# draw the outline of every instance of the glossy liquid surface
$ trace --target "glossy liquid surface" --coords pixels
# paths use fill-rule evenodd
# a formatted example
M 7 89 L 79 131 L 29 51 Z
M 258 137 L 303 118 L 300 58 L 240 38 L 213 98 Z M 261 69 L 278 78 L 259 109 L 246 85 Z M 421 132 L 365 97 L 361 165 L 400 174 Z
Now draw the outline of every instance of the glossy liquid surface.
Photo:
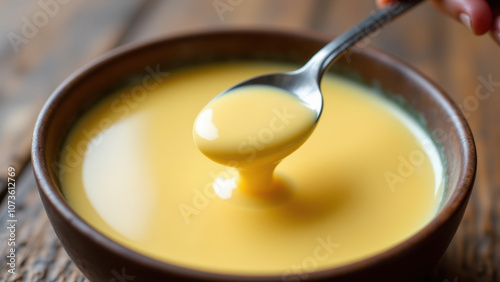
M 296 96 L 279 88 L 261 85 L 254 85 L 237 88 L 210 101 L 200 112 L 194 123 L 193 132 L 195 143 L 202 153 L 217 163 L 236 168 L 239 173 L 232 179 L 235 183 L 224 190 L 237 188 L 251 196 L 274 202 L 282 202 L 290 193 L 284 183 L 274 176 L 274 170 L 280 161 L 301 146 L 308 138 L 316 126 L 317 116 L 316 112 L 308 107 Z
M 99 104 L 77 124 L 62 149 L 60 178 L 63 194 L 73 208 L 90 224 L 110 238 L 140 253 L 177 265 L 209 271 L 244 274 L 274 274 L 289 278 L 294 275 L 346 264 L 378 253 L 400 242 L 415 233 L 433 217 L 441 196 L 442 168 L 437 151 L 423 131 L 412 119 L 398 108 L 364 87 L 330 75 L 323 79 L 324 109 L 321 119 L 313 134 L 300 148 L 282 161 L 275 171 L 292 187 L 290 197 L 280 204 L 261 207 L 238 204 L 239 190 L 223 191 L 225 198 L 214 192 L 214 181 L 234 178 L 235 171 L 212 161 L 200 152 L 193 141 L 192 129 L 196 116 L 212 98 L 232 85 L 247 78 L 262 74 L 292 70 L 295 66 L 246 62 L 206 65 L 172 72 L 164 81 L 141 95 L 134 94 L 134 88 L 126 89 Z

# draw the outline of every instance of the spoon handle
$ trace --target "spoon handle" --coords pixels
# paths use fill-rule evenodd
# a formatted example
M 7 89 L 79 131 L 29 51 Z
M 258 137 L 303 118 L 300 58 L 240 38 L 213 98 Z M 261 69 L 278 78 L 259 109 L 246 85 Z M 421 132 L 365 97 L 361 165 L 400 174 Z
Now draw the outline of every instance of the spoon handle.
M 312 57 L 303 68 L 304 71 L 310 72 L 311 75 L 315 76 L 318 82 L 320 82 L 324 74 L 333 61 L 342 53 L 356 43 L 406 11 L 423 1 L 424 0 L 408 0 L 402 1 L 400 2 L 390 4 L 378 10 L 349 30 L 337 37 L 325 46 Z

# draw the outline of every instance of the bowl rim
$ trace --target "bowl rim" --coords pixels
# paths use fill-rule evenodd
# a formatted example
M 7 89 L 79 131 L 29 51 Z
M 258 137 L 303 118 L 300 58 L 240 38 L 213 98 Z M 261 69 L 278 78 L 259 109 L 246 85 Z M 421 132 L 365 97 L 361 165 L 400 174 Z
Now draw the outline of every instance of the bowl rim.
M 262 281 L 279 281 L 283 280 L 283 275 L 260 275 L 238 274 L 211 272 L 169 263 L 144 255 L 114 241 L 93 227 L 80 217 L 68 204 L 50 176 L 50 169 L 45 156 L 45 149 L 47 140 L 46 129 L 55 115 L 55 109 L 64 97 L 81 81 L 98 69 L 103 68 L 121 58 L 167 42 L 189 39 L 195 37 L 206 37 L 236 34 L 241 35 L 248 34 L 269 36 L 273 35 L 291 37 L 321 42 L 329 42 L 332 36 L 309 30 L 290 30 L 278 28 L 258 28 L 216 28 L 199 31 L 183 32 L 127 44 L 113 49 L 86 64 L 73 73 L 56 88 L 43 106 L 35 124 L 32 142 L 32 163 L 39 193 L 46 197 L 53 208 L 65 221 L 80 233 L 101 247 L 118 256 L 126 257 L 136 265 L 141 265 L 158 271 L 196 279 L 214 279 L 220 281 L 254 281 L 258 278 Z M 355 272 L 367 267 L 376 265 L 392 257 L 414 248 L 427 237 L 441 228 L 453 216 L 460 211 L 460 207 L 466 205 L 473 186 L 477 166 L 475 145 L 471 131 L 463 115 L 448 95 L 430 79 L 406 63 L 386 53 L 367 45 L 362 51 L 364 55 L 400 71 L 426 89 L 433 89 L 431 96 L 447 114 L 450 118 L 450 126 L 456 129 L 460 143 L 464 165 L 458 179 L 457 186 L 451 194 L 446 202 L 437 212 L 432 219 L 423 226 L 420 230 L 401 242 L 380 253 L 343 265 L 329 268 L 308 273 L 310 280 L 343 275 Z

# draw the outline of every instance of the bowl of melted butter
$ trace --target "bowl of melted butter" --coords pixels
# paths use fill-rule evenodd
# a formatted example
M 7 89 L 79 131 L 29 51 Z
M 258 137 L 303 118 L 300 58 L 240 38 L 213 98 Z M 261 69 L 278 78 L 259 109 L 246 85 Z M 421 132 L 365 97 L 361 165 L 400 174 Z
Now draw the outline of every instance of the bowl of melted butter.
M 425 278 L 446 249 L 458 227 L 468 201 L 475 175 L 476 157 L 472 134 L 462 115 L 440 88 L 407 65 L 382 52 L 368 48 L 348 51 L 327 73 L 321 85 L 325 107 L 318 121 L 297 102 L 285 99 L 274 89 L 252 89 L 255 93 L 209 103 L 215 96 L 234 84 L 257 75 L 294 70 L 329 41 L 323 36 L 296 32 L 252 30 L 224 30 L 184 35 L 118 48 L 74 74 L 55 91 L 41 112 L 34 131 L 32 159 L 40 194 L 51 223 L 68 254 L 86 277 L 92 281 L 110 281 L 116 271 L 132 281 L 418 281 Z M 305 130 L 303 125 L 313 122 L 313 130 Z

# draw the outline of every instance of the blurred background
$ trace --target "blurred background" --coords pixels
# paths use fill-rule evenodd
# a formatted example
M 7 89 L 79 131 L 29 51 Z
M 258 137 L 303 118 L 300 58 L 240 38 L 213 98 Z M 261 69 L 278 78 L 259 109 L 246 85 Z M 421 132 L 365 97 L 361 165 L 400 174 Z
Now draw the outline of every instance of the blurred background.
M 2 0 L 0 7 L 0 196 L 5 196 L 7 166 L 14 166 L 21 176 L 18 182 L 19 228 L 17 232 L 22 247 L 18 251 L 18 267 L 16 276 L 7 276 L 4 260 L 7 247 L 4 243 L 7 235 L 3 227 L 0 236 L 0 276 L 2 281 L 83 281 L 83 277 L 64 253 L 48 222 L 37 194 L 29 160 L 31 136 L 35 120 L 43 104 L 55 88 L 73 72 L 95 58 L 116 46 L 166 35 L 217 28 L 259 27 L 320 32 L 333 36 L 344 31 L 376 9 L 374 0 L 340 1 L 336 0 L 107 0 Z M 489 36 L 475 37 L 461 24 L 440 14 L 424 3 L 363 42 L 385 51 L 409 63 L 443 88 L 463 111 L 473 131 L 478 151 L 478 171 L 475 188 L 462 224 L 451 245 L 429 281 L 500 281 L 500 174 L 498 170 L 500 162 L 500 47 Z M 1 198 L 0 219 L 6 219 L 5 197 Z

